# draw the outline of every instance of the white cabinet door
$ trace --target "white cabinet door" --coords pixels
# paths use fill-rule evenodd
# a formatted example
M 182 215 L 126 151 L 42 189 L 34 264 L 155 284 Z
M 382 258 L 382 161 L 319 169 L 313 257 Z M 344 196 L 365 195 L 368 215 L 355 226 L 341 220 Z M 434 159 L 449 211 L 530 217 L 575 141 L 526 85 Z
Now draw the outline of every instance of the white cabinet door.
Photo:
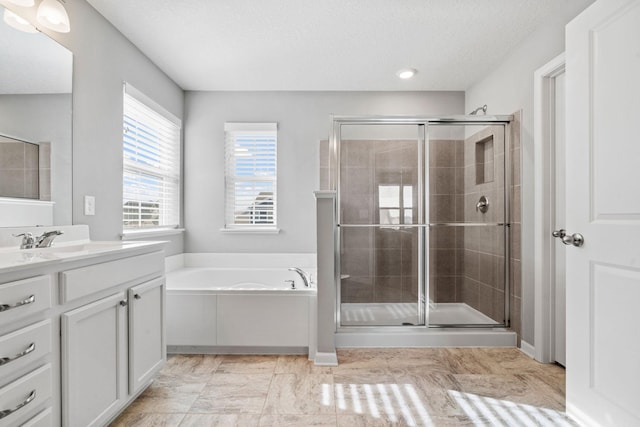
M 129 393 L 133 394 L 141 387 L 147 384 L 163 365 L 166 359 L 165 330 L 164 320 L 165 300 L 165 278 L 159 278 L 131 288 L 128 292 L 129 308 Z
M 65 313 L 61 316 L 62 338 L 62 383 L 63 425 L 69 427 L 103 426 L 121 406 L 127 397 L 127 356 L 126 303 L 125 294 L 121 292 Z
M 569 233 L 584 234 L 584 246 L 578 247 L 568 246 L 566 270 L 567 312 L 567 411 L 585 426 L 640 426 L 640 341 L 638 337 L 637 315 L 640 298 L 640 202 L 638 186 L 640 182 L 640 147 L 637 134 L 640 115 L 640 0 L 598 0 L 567 26 L 566 77 L 567 108 L 566 113 L 567 193 L 566 228 Z

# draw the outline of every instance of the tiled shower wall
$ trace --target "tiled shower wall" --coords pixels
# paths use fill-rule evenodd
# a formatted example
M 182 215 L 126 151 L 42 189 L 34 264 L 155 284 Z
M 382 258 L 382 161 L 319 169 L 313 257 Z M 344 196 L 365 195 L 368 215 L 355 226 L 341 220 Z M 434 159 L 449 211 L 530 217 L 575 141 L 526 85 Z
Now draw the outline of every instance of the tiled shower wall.
M 500 126 L 488 126 L 465 139 L 464 145 L 464 205 L 464 222 L 469 223 L 492 224 L 504 222 L 504 175 L 503 171 L 504 159 L 504 128 Z M 459 287 L 459 300 L 476 309 L 497 322 L 504 322 L 504 226 L 467 226 L 465 230 L 463 249 L 464 253 L 464 276 Z M 490 201 L 488 211 L 483 213 L 475 207 L 483 195 Z
M 39 199 L 39 160 L 38 145 L 24 142 L 0 136 L 0 195 L 6 197 Z
M 451 223 L 464 221 L 464 140 L 429 140 L 429 209 L 431 223 Z M 464 276 L 464 227 L 430 227 L 429 234 L 429 302 L 447 303 L 452 302 L 459 302 L 459 288 Z
M 418 268 L 417 252 L 412 248 L 417 247 L 417 230 L 393 227 L 385 228 L 370 227 L 354 228 L 342 227 L 341 232 L 341 272 L 343 276 L 341 283 L 341 299 L 345 303 L 416 302 L 418 292 L 417 272 Z M 380 207 L 378 190 L 382 185 L 398 188 L 398 209 L 413 222 L 417 221 L 415 206 L 417 206 L 417 145 L 415 141 L 390 141 L 346 140 L 341 143 L 342 178 L 341 185 L 341 223 L 346 224 L 371 224 L 384 223 L 384 212 Z M 401 192 L 406 186 L 413 189 L 410 196 Z

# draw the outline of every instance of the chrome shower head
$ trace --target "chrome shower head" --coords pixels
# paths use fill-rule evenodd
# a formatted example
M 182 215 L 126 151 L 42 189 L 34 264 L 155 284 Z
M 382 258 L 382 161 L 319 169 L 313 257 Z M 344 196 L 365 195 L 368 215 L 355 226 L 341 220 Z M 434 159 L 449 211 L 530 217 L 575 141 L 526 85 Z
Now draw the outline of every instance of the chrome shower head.
M 484 115 L 486 115 L 487 107 L 486 103 L 485 105 L 482 106 L 477 108 L 470 113 L 468 114 L 471 115 L 476 115 L 480 110 L 482 111 Z

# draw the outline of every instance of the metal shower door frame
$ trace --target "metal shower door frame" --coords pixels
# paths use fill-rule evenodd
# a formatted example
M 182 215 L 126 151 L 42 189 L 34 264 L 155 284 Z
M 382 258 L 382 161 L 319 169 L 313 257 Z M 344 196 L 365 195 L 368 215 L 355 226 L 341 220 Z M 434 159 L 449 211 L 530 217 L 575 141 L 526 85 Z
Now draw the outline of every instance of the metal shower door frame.
M 335 259 L 335 272 L 334 281 L 336 288 L 336 326 L 338 330 L 351 328 L 388 330 L 397 326 L 374 325 L 370 326 L 341 326 L 341 286 L 340 227 L 358 227 L 358 225 L 341 225 L 340 160 L 341 126 L 346 125 L 415 125 L 418 129 L 418 166 L 419 170 L 418 189 L 418 224 L 397 224 L 403 228 L 418 228 L 418 311 L 418 315 L 423 324 L 415 326 L 403 326 L 399 329 L 414 328 L 429 328 L 426 295 L 428 284 L 426 279 L 429 275 L 429 263 L 424 261 L 430 235 L 424 231 L 430 229 L 429 210 L 426 206 L 426 191 L 429 187 L 429 155 L 428 142 L 430 126 L 475 125 L 502 125 L 504 129 L 504 222 L 495 225 L 504 225 L 504 281 L 505 285 L 504 324 L 489 325 L 450 324 L 445 326 L 452 328 L 469 328 L 510 327 L 510 297 L 511 293 L 510 264 L 511 251 L 510 244 L 510 203 L 511 181 L 511 163 L 507 160 L 511 151 L 510 126 L 513 116 L 509 115 L 489 116 L 462 115 L 458 116 L 331 116 L 331 129 L 329 145 L 329 188 L 336 192 L 334 253 Z M 359 227 L 389 226 L 387 224 L 366 224 Z M 451 226 L 464 226 L 468 224 L 460 223 Z

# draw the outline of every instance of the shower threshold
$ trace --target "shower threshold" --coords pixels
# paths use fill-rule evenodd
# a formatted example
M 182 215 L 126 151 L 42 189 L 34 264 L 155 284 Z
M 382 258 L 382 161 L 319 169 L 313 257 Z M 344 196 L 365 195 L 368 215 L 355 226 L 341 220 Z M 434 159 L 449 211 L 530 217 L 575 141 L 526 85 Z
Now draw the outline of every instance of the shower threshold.
M 341 326 L 335 334 L 335 343 L 337 348 L 407 347 L 516 347 L 517 337 L 514 332 L 503 327 L 483 314 L 464 303 L 446 303 L 430 304 L 429 309 L 430 324 L 437 327 L 413 327 L 405 325 L 409 323 L 418 324 L 418 317 L 416 313 L 416 303 L 342 303 Z M 455 327 L 457 325 L 487 325 L 479 328 Z
M 411 326 L 420 324 L 416 308 L 416 303 L 342 303 L 341 320 L 342 326 Z M 430 303 L 427 323 L 431 325 L 443 326 L 450 325 L 499 325 L 499 323 L 470 306 L 464 303 Z

